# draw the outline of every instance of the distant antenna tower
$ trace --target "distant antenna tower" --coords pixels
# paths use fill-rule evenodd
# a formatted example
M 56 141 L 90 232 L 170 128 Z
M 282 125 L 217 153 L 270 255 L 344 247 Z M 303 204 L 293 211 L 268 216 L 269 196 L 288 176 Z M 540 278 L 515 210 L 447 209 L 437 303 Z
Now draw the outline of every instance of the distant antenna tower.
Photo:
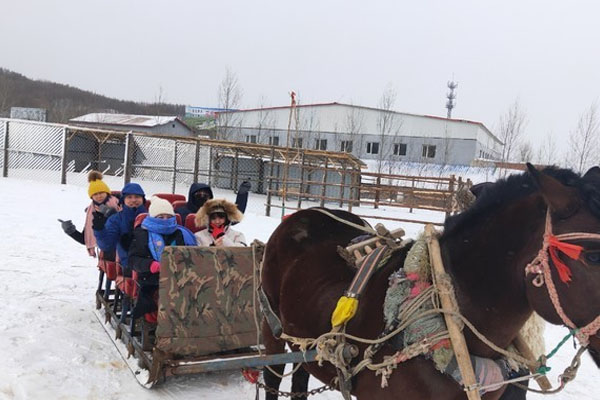
M 447 111 L 447 118 L 449 119 L 451 118 L 452 110 L 455 106 L 455 102 L 456 96 L 455 89 L 457 88 L 458 84 L 458 83 L 454 81 L 450 81 L 446 83 L 448 84 L 447 85 L 450 90 L 451 91 L 446 94 L 447 100 L 446 105 Z

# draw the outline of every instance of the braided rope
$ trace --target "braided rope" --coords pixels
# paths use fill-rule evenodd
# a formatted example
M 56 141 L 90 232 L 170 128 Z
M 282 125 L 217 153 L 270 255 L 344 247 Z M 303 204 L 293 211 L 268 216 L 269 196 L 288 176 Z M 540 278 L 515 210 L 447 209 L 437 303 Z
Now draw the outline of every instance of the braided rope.
M 582 328 L 578 328 L 566 314 L 560 302 L 559 296 L 552 277 L 548 255 L 549 253 L 550 239 L 553 235 L 552 231 L 551 212 L 549 208 L 546 213 L 545 228 L 542 247 L 535 258 L 526 266 L 525 271 L 526 275 L 530 273 L 538 275 L 533 282 L 535 286 L 540 287 L 545 283 L 550 298 L 555 310 L 565 325 L 572 329 L 577 329 L 576 335 L 583 347 L 589 343 L 589 337 L 594 335 L 600 328 L 600 314 L 591 322 Z M 584 239 L 600 240 L 600 234 L 584 232 L 574 232 L 554 236 L 558 241 L 570 241 Z

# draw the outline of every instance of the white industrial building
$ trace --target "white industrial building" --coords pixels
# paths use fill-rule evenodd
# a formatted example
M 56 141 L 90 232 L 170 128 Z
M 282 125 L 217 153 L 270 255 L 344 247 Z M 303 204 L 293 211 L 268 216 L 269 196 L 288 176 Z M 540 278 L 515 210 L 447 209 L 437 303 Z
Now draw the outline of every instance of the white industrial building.
M 103 129 L 140 132 L 146 132 L 166 135 L 171 136 L 195 136 L 191 128 L 176 116 L 131 115 L 127 114 L 97 113 L 92 113 L 71 119 L 70 122 L 74 125 Z
M 217 121 L 219 137 L 230 140 L 284 146 L 288 145 L 288 123 L 291 128 L 289 132 L 290 146 L 294 146 L 331 151 L 346 151 L 364 160 L 411 161 L 466 165 L 479 158 L 490 159 L 499 159 L 501 155 L 502 142 L 484 125 L 480 122 L 398 112 L 333 102 L 333 103 L 302 105 L 297 106 L 290 120 L 290 106 L 232 111 L 218 113 Z

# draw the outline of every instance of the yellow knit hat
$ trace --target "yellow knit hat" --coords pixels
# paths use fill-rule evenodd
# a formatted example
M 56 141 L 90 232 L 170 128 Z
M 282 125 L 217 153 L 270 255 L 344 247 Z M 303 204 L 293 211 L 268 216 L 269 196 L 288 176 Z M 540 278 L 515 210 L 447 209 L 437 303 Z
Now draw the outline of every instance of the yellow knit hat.
M 88 193 L 90 199 L 94 194 L 104 192 L 109 194 L 111 193 L 109 187 L 102 180 L 102 173 L 93 170 L 89 172 L 88 177 L 89 184 Z

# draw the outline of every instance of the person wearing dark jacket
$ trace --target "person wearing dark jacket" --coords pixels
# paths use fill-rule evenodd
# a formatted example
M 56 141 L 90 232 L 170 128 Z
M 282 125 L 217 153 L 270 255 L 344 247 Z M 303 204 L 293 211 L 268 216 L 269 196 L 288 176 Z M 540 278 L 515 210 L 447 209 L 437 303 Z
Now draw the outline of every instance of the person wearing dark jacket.
M 103 212 L 94 212 L 93 223 L 94 234 L 99 248 L 107 253 L 116 249 L 123 271 L 124 276 L 131 277 L 131 271 L 128 265 L 128 252 L 132 237 L 134 220 L 138 214 L 147 212 L 145 205 L 145 193 L 139 184 L 135 183 L 128 183 L 123 187 L 120 202 L 122 210 L 108 217 Z
M 204 204 L 208 200 L 212 199 L 214 196 L 211 188 L 209 185 L 202 183 L 193 183 L 190 188 L 189 191 L 186 205 L 176 209 L 175 212 L 181 215 L 182 221 L 186 221 L 185 220 L 188 214 L 195 214 Z
M 129 252 L 129 266 L 138 273 L 138 281 L 140 288 L 136 305 L 133 311 L 133 317 L 137 318 L 147 313 L 156 311 L 157 307 L 155 300 L 155 294 L 158 288 L 158 280 L 160 269 L 160 259 L 165 246 L 196 246 L 196 239 L 193 233 L 186 228 L 177 224 L 175 214 L 171 204 L 163 199 L 152 197 L 149 209 L 149 214 L 139 226 L 135 228 Z

